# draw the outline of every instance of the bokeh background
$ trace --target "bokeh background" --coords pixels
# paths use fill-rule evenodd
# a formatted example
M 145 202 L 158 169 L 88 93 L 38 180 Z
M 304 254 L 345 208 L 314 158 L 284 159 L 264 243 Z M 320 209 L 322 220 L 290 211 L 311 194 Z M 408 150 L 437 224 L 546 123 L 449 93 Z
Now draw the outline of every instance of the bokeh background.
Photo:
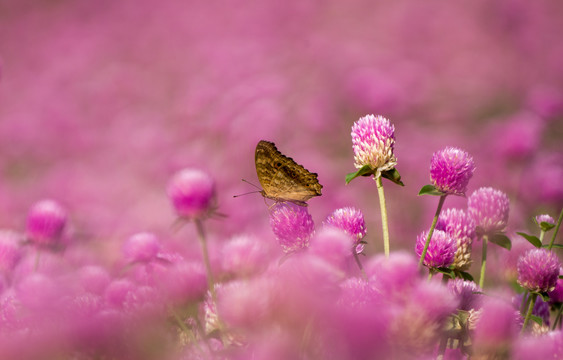
M 0 228 L 23 230 L 28 209 L 38 199 L 53 198 L 68 208 L 75 237 L 111 258 L 111 245 L 138 231 L 152 231 L 174 240 L 170 227 L 175 218 L 164 189 L 172 174 L 183 167 L 201 168 L 217 180 L 219 211 L 227 217 L 207 221 L 208 235 L 217 242 L 245 232 L 273 241 L 268 225 L 267 206 L 258 194 L 233 199 L 234 195 L 254 190 L 242 178 L 258 184 L 254 167 L 254 149 L 259 139 L 273 140 L 281 151 L 320 176 L 324 196 L 310 200 L 310 211 L 317 225 L 338 206 L 356 206 L 364 212 L 368 225 L 368 254 L 381 251 L 380 216 L 375 182 L 365 177 L 345 186 L 344 174 L 354 171 L 350 129 L 354 121 L 365 114 L 382 114 L 396 125 L 396 153 L 405 188 L 385 182 L 392 247 L 412 250 L 417 233 L 429 226 L 438 198 L 417 196 L 418 190 L 429 181 L 428 169 L 432 153 L 448 145 L 463 148 L 474 156 L 477 168 L 469 187 L 469 193 L 481 186 L 493 186 L 509 194 L 511 201 L 510 231 L 532 229 L 531 216 L 546 212 L 556 218 L 563 203 L 563 3 L 557 0 L 443 1 L 234 1 L 65 0 L 0 0 Z M 449 197 L 445 207 L 466 207 L 466 199 Z

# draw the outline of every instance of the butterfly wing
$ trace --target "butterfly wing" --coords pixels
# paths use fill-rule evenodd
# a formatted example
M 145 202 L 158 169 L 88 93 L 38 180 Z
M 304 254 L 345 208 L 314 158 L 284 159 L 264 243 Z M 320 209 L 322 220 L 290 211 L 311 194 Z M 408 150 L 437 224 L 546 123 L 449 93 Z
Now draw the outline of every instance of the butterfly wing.
M 291 158 L 286 156 L 279 152 L 274 144 L 270 142 L 262 140 L 258 144 L 256 148 L 255 161 L 258 178 L 263 189 L 262 196 L 278 201 L 290 201 L 300 205 L 306 205 L 306 201 L 313 197 L 321 195 L 322 186 L 318 181 L 316 173 L 312 173 L 297 163 Z

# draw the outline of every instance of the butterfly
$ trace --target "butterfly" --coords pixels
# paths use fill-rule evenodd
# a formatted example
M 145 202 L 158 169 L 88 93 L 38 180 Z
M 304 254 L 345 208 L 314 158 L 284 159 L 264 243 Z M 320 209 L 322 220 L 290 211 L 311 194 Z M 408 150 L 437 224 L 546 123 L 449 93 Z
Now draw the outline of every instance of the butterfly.
M 289 201 L 301 206 L 307 206 L 306 201 L 313 197 L 322 195 L 321 192 L 322 186 L 318 181 L 316 173 L 312 173 L 297 163 L 291 158 L 284 155 L 277 149 L 274 143 L 262 140 L 256 145 L 255 156 L 255 163 L 257 175 L 262 188 L 260 192 L 263 197 L 279 202 Z

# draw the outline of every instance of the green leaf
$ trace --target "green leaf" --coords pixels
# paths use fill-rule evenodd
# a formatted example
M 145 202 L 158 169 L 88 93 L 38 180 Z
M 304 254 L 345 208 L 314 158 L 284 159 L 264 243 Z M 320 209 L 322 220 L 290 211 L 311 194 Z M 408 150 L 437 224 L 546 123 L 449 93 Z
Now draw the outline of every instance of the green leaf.
M 544 302 L 548 303 L 552 300 L 551 299 L 548 294 L 547 292 L 542 292 L 544 293 L 539 293 L 539 294 Z
M 563 244 L 554 244 L 553 243 L 552 248 L 563 249 Z M 544 248 L 548 248 L 549 246 L 549 244 L 545 244 L 541 246 Z
M 531 315 L 530 318 L 532 320 L 540 325 L 540 326 L 543 325 L 543 321 L 542 318 L 539 317 L 534 315 Z
M 453 279 L 454 277 L 455 279 L 455 275 L 454 271 L 449 268 L 445 267 L 441 267 L 439 268 L 434 268 L 434 270 L 447 276 Z
M 422 187 L 418 195 L 426 195 L 441 196 L 445 194 L 435 188 L 435 186 L 431 185 L 426 185 Z
M 489 237 L 489 241 L 498 245 L 508 250 L 512 249 L 511 248 L 511 242 L 509 238 L 505 235 L 501 233 L 497 233 Z
M 469 281 L 474 281 L 474 280 L 473 276 L 469 273 L 468 272 L 460 271 L 459 274 L 460 275 L 462 279 Z
M 555 226 L 555 224 L 551 224 L 547 222 L 541 222 L 539 225 L 542 230 L 544 231 L 548 231 L 554 228 Z
M 563 275 L 559 275 L 558 277 L 559 279 L 563 279 Z
M 357 177 L 362 176 L 369 176 L 374 174 L 375 173 L 373 169 L 368 165 L 365 165 L 357 171 L 352 173 L 347 174 L 345 180 L 346 180 L 346 184 L 348 184 L 354 179 Z
M 534 246 L 537 248 L 541 248 L 542 244 L 540 240 L 540 239 L 535 236 L 531 235 L 521 232 L 517 232 L 517 234 L 523 237 Z
M 394 168 L 393 169 L 381 172 L 382 177 L 383 177 L 398 185 L 403 186 L 405 184 L 401 181 L 401 177 L 398 171 Z

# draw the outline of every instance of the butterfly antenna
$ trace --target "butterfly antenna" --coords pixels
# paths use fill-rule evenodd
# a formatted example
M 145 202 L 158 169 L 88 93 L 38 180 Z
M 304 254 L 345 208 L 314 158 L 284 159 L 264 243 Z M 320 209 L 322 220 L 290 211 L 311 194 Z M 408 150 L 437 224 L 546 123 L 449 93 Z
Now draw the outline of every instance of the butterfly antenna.
M 262 190 L 261 188 L 254 184 L 244 179 L 241 179 L 242 181 L 247 183 L 260 190 Z
M 241 194 L 235 195 L 233 196 L 234 198 L 246 195 L 255 193 L 259 193 L 260 192 L 258 189 L 257 191 L 253 191 Z

